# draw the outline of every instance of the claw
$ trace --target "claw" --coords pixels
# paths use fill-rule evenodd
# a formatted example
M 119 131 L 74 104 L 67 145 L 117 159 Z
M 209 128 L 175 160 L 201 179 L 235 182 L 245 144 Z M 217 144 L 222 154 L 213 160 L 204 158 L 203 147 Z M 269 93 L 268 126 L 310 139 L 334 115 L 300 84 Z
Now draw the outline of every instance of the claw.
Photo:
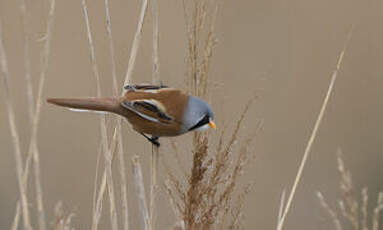
M 154 145 L 158 147 L 160 147 L 160 144 L 158 140 L 159 140 L 159 137 L 154 136 L 150 137 L 149 137 L 143 133 L 139 133 L 143 136 Z

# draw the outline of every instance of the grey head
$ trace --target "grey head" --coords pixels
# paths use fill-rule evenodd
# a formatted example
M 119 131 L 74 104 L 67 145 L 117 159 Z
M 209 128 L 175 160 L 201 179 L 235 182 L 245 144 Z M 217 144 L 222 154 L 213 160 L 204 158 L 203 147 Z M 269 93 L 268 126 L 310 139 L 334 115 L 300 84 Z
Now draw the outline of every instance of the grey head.
M 188 104 L 184 113 L 183 121 L 183 125 L 181 130 L 182 134 L 190 131 L 200 131 L 205 130 L 211 127 L 215 128 L 215 125 L 213 121 L 214 119 L 214 115 L 209 105 L 204 101 L 198 98 L 193 96 L 189 96 L 189 100 Z

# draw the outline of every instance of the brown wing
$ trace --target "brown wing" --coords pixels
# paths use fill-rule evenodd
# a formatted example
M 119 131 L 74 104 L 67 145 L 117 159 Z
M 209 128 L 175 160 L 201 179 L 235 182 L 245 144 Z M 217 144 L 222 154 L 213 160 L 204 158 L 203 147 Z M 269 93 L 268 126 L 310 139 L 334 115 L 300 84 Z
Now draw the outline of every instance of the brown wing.
M 123 107 L 133 112 L 139 116 L 147 120 L 157 123 L 165 124 L 169 124 L 174 120 L 171 116 L 167 114 L 159 103 L 161 103 L 153 99 L 139 99 L 135 100 L 131 100 L 133 101 L 125 100 L 120 103 Z
M 152 118 L 156 119 L 164 123 L 176 123 L 181 124 L 183 120 L 183 115 L 186 108 L 188 102 L 189 96 L 180 90 L 172 88 L 163 88 L 154 91 L 147 90 L 128 91 L 125 95 L 121 103 L 122 106 L 136 113 L 141 113 L 150 117 L 145 119 L 153 120 Z

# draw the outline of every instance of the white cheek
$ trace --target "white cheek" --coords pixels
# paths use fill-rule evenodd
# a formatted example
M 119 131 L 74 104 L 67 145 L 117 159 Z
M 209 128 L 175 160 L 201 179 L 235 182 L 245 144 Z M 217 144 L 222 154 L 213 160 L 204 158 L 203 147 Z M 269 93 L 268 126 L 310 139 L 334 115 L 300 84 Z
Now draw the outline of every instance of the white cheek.
M 204 131 L 208 129 L 209 129 L 210 125 L 209 127 L 209 124 L 206 124 L 194 130 L 197 131 Z

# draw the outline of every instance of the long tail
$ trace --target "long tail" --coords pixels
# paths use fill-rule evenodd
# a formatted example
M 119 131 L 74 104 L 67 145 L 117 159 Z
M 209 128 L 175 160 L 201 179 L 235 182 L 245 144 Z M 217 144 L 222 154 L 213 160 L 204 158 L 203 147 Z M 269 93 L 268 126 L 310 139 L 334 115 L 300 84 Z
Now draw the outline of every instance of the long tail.
M 82 110 L 100 111 L 117 113 L 120 106 L 120 103 L 118 98 L 48 98 L 46 102 L 60 106 L 77 109 Z

